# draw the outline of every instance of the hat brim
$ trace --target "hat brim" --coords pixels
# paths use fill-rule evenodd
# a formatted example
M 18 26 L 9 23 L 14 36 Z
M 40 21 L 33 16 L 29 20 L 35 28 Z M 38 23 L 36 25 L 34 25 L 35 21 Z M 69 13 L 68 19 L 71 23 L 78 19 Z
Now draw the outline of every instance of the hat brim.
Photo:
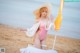
M 52 5 L 50 3 L 46 3 L 42 5 L 38 8 L 38 9 L 33 12 L 37 18 L 39 16 L 39 12 L 42 7 L 47 7 L 48 9 L 48 17 L 51 13 L 52 9 Z

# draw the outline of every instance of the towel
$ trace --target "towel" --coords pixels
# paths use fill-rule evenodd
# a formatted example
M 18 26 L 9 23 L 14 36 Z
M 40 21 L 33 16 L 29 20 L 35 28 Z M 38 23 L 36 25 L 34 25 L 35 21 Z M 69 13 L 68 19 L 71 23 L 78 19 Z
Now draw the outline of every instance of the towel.
M 59 53 L 55 50 L 44 50 L 36 48 L 32 46 L 28 46 L 28 47 L 20 49 L 20 53 Z

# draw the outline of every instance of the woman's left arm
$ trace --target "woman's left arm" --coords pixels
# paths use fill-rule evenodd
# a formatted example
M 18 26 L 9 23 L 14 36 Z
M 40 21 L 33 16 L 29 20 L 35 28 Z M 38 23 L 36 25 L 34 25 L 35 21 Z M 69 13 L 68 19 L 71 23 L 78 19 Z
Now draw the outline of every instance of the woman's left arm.
M 45 30 L 50 30 L 52 25 L 51 21 L 52 20 L 48 19 L 45 27 L 47 29 Z
M 47 23 L 45 28 L 47 29 L 45 30 L 49 30 L 53 28 L 54 27 L 55 29 L 55 26 L 53 20 L 54 19 L 52 15 L 51 14 L 50 18 L 47 19 Z

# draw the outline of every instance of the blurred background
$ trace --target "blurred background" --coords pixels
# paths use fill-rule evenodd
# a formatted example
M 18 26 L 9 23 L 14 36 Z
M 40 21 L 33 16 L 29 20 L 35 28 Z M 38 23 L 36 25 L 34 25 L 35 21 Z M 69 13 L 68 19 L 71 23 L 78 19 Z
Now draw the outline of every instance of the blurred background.
M 54 16 L 54 20 L 55 20 L 58 13 L 58 9 L 60 4 L 60 0 L 0 0 L 0 24 L 3 24 L 19 28 L 25 28 L 23 29 L 29 28 L 33 25 L 35 20 L 35 15 L 34 17 L 33 11 L 37 9 L 38 7 L 47 2 L 50 2 L 52 5 L 52 15 Z M 63 15 L 63 19 L 62 23 L 61 28 L 59 31 L 55 32 L 54 30 L 51 30 L 47 33 L 49 34 L 62 36 L 69 37 L 73 38 L 80 39 L 80 5 L 79 7 L 80 3 L 80 2 L 64 2 Z

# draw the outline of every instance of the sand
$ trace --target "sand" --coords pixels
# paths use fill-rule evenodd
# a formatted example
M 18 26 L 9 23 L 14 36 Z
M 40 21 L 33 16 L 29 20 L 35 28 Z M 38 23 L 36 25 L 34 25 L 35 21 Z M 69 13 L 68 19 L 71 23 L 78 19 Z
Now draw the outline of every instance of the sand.
M 33 38 L 31 38 L 27 37 L 25 33 L 23 31 L 22 32 L 20 28 L 16 28 L 7 26 L 8 25 L 2 25 L 1 23 L 0 28 L 0 48 L 5 48 L 5 52 L 8 53 L 20 53 L 20 48 L 23 48 L 28 46 L 28 44 L 33 44 L 34 42 L 33 43 Z M 57 36 L 57 42 L 56 40 L 55 50 L 59 51 L 57 52 L 60 53 L 80 53 L 80 39 L 76 39 L 65 37 Z M 52 49 L 53 39 L 54 41 L 54 36 L 51 36 L 49 33 L 46 41 L 47 47 L 47 49 Z M 53 35 L 54 35 L 54 34 L 53 33 Z

